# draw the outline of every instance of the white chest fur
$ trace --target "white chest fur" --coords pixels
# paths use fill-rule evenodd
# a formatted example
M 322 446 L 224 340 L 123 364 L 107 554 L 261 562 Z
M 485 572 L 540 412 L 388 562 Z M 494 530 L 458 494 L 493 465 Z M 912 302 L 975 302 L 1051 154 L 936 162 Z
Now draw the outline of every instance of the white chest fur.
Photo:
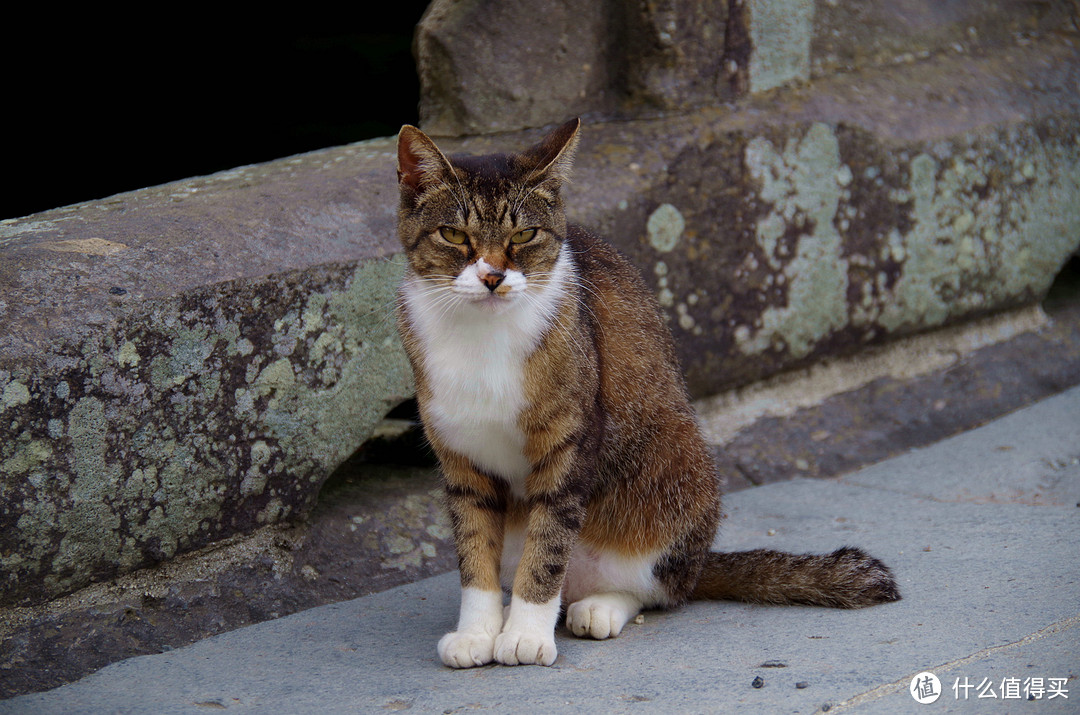
M 407 277 L 403 292 L 408 317 L 423 350 L 423 367 L 432 393 L 425 410 L 429 425 L 446 445 L 470 459 L 480 470 L 507 480 L 515 494 L 522 495 L 531 466 L 524 454 L 526 438 L 517 421 L 525 405 L 524 372 L 525 362 L 539 344 L 558 309 L 563 286 L 572 268 L 565 249 L 555 266 L 554 277 L 543 286 L 529 286 L 522 275 L 509 276 L 520 293 L 497 310 L 473 298 L 475 293 L 448 288 L 433 290 L 421 277 Z

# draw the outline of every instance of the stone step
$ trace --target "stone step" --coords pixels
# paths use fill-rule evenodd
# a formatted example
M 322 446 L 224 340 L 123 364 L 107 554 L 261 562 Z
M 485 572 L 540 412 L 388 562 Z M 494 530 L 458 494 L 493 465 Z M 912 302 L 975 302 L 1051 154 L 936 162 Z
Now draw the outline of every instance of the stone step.
M 303 522 L 263 527 L 152 568 L 139 570 L 37 607 L 0 608 L 0 699 L 59 686 L 125 657 L 168 651 L 218 633 L 324 604 L 349 600 L 454 569 L 457 563 L 431 456 L 416 440 L 414 431 L 402 431 L 401 422 L 341 467 L 321 490 L 315 507 Z M 1031 332 L 1030 314 L 991 319 L 950 331 L 941 341 L 925 336 L 899 340 L 872 353 L 838 360 L 747 389 L 698 401 L 697 407 L 729 492 L 796 477 L 833 477 L 960 433 L 1080 383 L 1080 264 L 1046 305 L 1048 316 Z M 1044 465 L 1060 475 L 1075 464 Z M 994 485 L 1006 495 L 1012 484 Z

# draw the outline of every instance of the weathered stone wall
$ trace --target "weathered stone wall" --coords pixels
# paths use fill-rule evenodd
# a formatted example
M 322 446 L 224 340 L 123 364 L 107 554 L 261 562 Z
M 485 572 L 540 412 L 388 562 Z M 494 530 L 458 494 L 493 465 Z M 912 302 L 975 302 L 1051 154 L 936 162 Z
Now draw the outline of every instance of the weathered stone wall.
M 986 17 L 971 16 L 971 3 L 950 3 L 951 16 L 929 1 L 894 4 L 910 10 L 906 42 L 846 26 L 843 18 L 891 18 L 887 3 L 865 3 L 845 16 L 840 3 L 649 3 L 608 31 L 601 20 L 580 21 L 572 34 L 538 33 L 538 46 L 558 35 L 570 59 L 539 52 L 527 82 L 477 65 L 430 23 L 489 7 L 476 0 L 433 7 L 417 37 L 422 76 L 439 78 L 461 106 L 429 120 L 443 133 L 484 132 L 562 120 L 570 112 L 590 112 L 567 200 L 571 219 L 597 229 L 636 261 L 669 317 L 693 393 L 703 395 L 877 342 L 1037 301 L 1080 242 L 1080 55 L 1064 4 L 983 2 Z M 0 223 L 0 605 L 36 602 L 255 527 L 304 513 L 328 474 L 367 438 L 378 418 L 411 392 L 409 370 L 393 330 L 393 291 L 403 265 L 395 236 L 394 141 L 388 137 Z M 488 152 L 523 148 L 543 133 L 531 130 L 443 141 L 450 151 Z M 504 4 L 517 23 L 579 18 L 574 3 Z M 483 87 L 493 78 L 512 84 L 493 94 Z M 514 64 L 495 44 L 489 61 Z M 605 17 L 628 4 L 597 4 Z M 552 79 L 550 96 L 535 83 Z M 597 74 L 579 71 L 595 59 Z
M 411 378 L 390 312 L 403 265 L 393 238 L 392 144 L 384 140 L 121 196 L 0 224 L 0 423 L 0 603 L 37 601 L 306 511 L 328 473 L 355 451 L 386 412 L 411 393 Z
M 851 72 L 869 68 L 908 63 L 939 54 L 965 55 L 990 53 L 1005 47 L 1035 43 L 1048 33 L 1076 32 L 1079 12 L 1073 0 L 968 0 L 944 2 L 937 0 L 866 0 L 855 3 L 838 0 L 824 0 L 815 3 L 809 48 L 810 77 L 821 77 L 837 72 Z
M 1051 118 L 1029 125 L 888 145 L 880 137 L 852 125 L 773 119 L 738 130 L 681 126 L 687 141 L 657 168 L 654 182 L 593 219 L 641 266 L 669 315 L 693 393 L 700 395 L 752 381 L 819 357 L 851 352 L 866 344 L 1037 301 L 1080 240 L 1080 123 Z M 575 185 L 575 191 L 618 169 L 604 160 Z M 648 145 L 648 141 L 637 135 L 631 145 Z M 579 189 L 598 202 L 593 189 Z
M 721 79 L 728 0 L 673 0 L 645 3 L 586 0 L 542 0 L 538 2 L 504 2 L 500 0 L 437 0 L 430 5 L 416 32 L 414 48 L 421 80 L 421 124 L 432 134 L 457 136 L 542 126 L 572 115 L 620 116 L 637 115 L 643 111 L 693 107 L 732 94 Z
M 544 126 L 578 114 L 598 118 L 626 118 L 721 104 L 751 94 L 834 74 L 914 62 L 938 55 L 971 55 L 1036 41 L 1048 33 L 1077 30 L 1077 6 L 1069 0 L 887 0 L 658 0 L 646 3 L 582 0 L 542 0 L 538 2 L 505 2 L 501 0 L 433 0 L 418 28 L 414 46 L 421 82 L 421 125 L 434 135 L 459 136 Z
M 35 371 L 26 363 L 1 372 L 6 439 L 2 454 L 4 511 L 0 516 L 0 545 L 5 555 L 5 597 L 25 599 L 60 593 L 85 584 L 88 577 L 103 577 L 162 560 L 221 538 L 302 513 L 309 505 L 326 475 L 357 448 L 365 432 L 410 391 L 411 377 L 396 349 L 398 340 L 386 315 L 400 272 L 400 261 L 329 265 L 261 279 L 198 288 L 174 298 L 147 301 L 74 349 L 49 355 L 52 366 Z

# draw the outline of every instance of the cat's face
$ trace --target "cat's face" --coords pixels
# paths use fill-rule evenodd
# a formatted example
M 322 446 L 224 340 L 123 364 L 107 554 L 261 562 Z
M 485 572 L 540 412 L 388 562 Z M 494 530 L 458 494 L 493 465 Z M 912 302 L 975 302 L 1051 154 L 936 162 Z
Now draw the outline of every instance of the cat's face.
M 399 233 L 412 273 L 423 280 L 428 289 L 446 292 L 447 301 L 497 312 L 526 299 L 547 284 L 555 270 L 567 228 L 559 189 L 568 172 L 578 125 L 576 119 L 550 135 L 544 142 L 521 154 L 446 158 L 426 135 L 411 126 L 403 128 L 398 140 L 400 196 Z

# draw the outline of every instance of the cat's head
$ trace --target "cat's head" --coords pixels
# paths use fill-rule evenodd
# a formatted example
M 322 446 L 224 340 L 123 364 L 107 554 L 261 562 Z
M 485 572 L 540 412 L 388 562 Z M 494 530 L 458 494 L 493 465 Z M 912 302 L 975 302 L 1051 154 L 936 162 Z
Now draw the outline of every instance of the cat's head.
M 559 189 L 569 176 L 580 124 L 577 118 L 552 131 L 544 140 L 520 154 L 446 157 L 428 136 L 412 125 L 401 128 L 398 144 L 398 176 L 401 195 L 398 228 L 412 273 L 435 287 L 444 288 L 461 301 L 494 309 L 513 303 L 548 283 L 554 271 L 566 234 L 566 221 Z

